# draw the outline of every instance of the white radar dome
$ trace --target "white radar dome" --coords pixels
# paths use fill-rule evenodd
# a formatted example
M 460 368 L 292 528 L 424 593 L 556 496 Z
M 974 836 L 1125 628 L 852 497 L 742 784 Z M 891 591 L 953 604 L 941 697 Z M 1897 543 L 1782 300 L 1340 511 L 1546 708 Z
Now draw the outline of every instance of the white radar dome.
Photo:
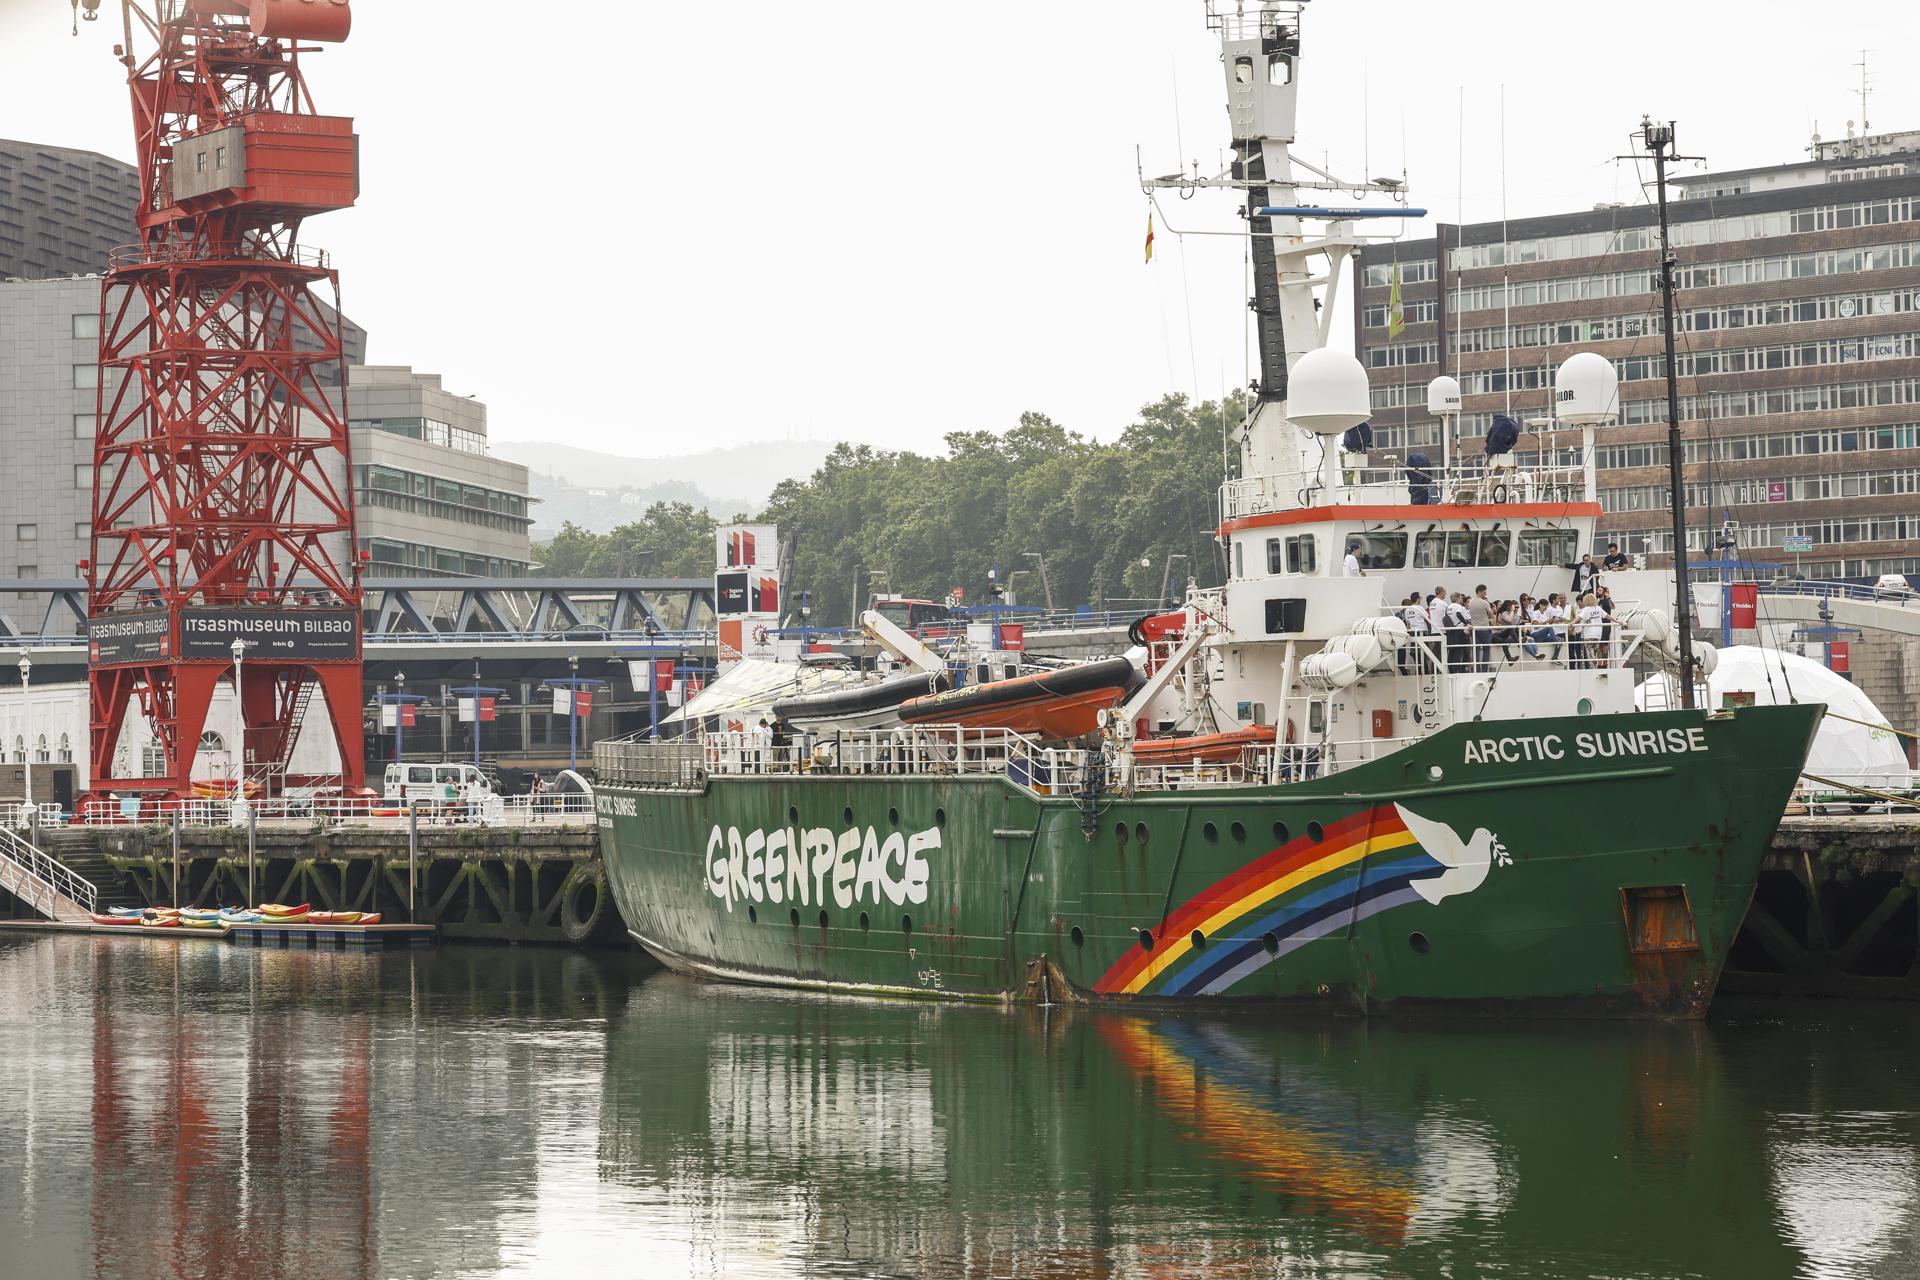
M 1575 425 L 1597 425 L 1613 421 L 1618 415 L 1618 375 L 1611 361 L 1595 352 L 1579 352 L 1560 364 L 1556 377 L 1555 415 L 1562 421 Z
M 1297 426 L 1319 435 L 1338 435 L 1368 420 L 1372 414 L 1369 385 L 1364 367 L 1349 353 L 1322 348 L 1304 353 L 1289 371 L 1287 417 Z
M 1430 414 L 1437 416 L 1458 414 L 1461 410 L 1461 387 L 1458 381 L 1451 376 L 1441 375 L 1430 381 L 1427 388 L 1427 407 Z

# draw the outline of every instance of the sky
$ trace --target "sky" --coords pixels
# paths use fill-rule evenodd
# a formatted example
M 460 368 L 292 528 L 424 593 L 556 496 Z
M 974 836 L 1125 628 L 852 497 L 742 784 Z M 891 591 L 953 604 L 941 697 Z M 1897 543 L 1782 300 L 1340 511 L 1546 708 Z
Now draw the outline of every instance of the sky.
M 441 373 L 448 389 L 486 402 L 494 435 L 648 457 L 775 439 L 844 440 L 931 451 L 949 430 L 1006 430 L 1028 409 L 1105 439 L 1169 390 L 1212 399 L 1249 376 L 1241 241 L 1192 233 L 1236 226 L 1227 194 L 1167 203 L 1151 266 L 1141 260 L 1148 208 L 1136 174 L 1222 166 L 1227 140 L 1221 68 L 1200 0 L 975 0 L 968 4 L 757 1 L 528 4 L 521 0 L 355 0 L 353 37 L 307 64 L 320 110 L 355 117 L 362 142 L 363 194 L 358 207 L 309 221 L 304 238 L 334 253 L 347 312 L 371 332 L 370 359 Z M 1811 22 L 1803 4 L 1620 0 L 1604 5 L 1310 0 L 1304 26 L 1299 153 L 1346 176 L 1407 174 L 1414 202 L 1453 222 L 1560 212 L 1641 196 L 1633 166 L 1614 163 L 1644 112 L 1677 120 L 1680 149 L 1725 170 L 1801 159 L 1814 125 L 1831 138 L 1860 116 L 1858 63 L 1867 49 L 1874 130 L 1920 127 L 1920 85 L 1900 68 L 1911 10 L 1888 0 L 1848 5 L 1843 21 Z M 74 39 L 67 0 L 0 0 L 0 134 L 131 158 L 131 127 L 110 46 L 119 39 L 118 0 Z M 1351 344 L 1343 307 L 1334 342 Z

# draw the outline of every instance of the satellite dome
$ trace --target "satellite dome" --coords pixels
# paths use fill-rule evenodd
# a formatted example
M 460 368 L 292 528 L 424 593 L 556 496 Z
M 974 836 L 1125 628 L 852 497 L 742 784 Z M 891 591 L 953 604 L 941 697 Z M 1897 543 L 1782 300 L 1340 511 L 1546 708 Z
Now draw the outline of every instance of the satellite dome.
M 1461 388 L 1458 380 L 1450 376 L 1443 375 L 1430 380 L 1427 389 L 1427 412 L 1436 416 L 1458 414 L 1461 410 Z
M 1296 425 L 1318 435 L 1338 435 L 1369 420 L 1372 412 L 1369 386 L 1365 370 L 1358 360 L 1348 353 L 1322 348 L 1304 353 L 1289 371 L 1286 417 Z
M 1575 425 L 1597 425 L 1613 421 L 1618 415 L 1618 375 L 1610 360 L 1594 352 L 1580 352 L 1570 357 L 1560 365 L 1556 375 L 1556 414 L 1560 420 Z

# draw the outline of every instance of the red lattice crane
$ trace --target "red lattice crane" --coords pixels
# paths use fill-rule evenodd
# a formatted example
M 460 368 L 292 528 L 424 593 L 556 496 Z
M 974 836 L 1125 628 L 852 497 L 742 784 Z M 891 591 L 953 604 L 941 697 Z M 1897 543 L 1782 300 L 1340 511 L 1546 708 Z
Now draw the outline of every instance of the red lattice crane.
M 138 244 L 114 252 L 103 287 L 89 589 L 92 793 L 193 794 L 192 768 L 206 730 L 233 737 L 233 723 L 207 724 L 215 687 L 238 676 L 243 742 L 226 744 L 236 764 L 226 785 L 252 793 L 281 786 L 310 703 L 323 706 L 340 748 L 343 786 L 363 783 L 361 601 L 337 276 L 324 255 L 298 242 L 304 218 L 353 205 L 358 195 L 357 139 L 350 119 L 316 112 L 300 60 L 349 34 L 348 0 L 121 0 L 126 41 L 114 50 L 128 69 L 142 193 Z M 131 708 L 152 724 L 159 760 L 115 760 Z

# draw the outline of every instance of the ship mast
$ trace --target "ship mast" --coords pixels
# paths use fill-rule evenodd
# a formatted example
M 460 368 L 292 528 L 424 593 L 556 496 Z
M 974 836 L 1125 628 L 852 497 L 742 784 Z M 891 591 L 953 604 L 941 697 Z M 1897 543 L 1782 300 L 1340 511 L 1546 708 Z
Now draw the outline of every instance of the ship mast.
M 1691 627 L 1691 599 L 1688 564 L 1686 497 L 1676 355 L 1675 312 L 1676 262 L 1670 241 L 1666 173 L 1668 161 L 1693 158 L 1674 154 L 1674 122 L 1658 123 L 1643 115 L 1641 130 L 1642 145 L 1653 156 L 1661 250 L 1660 275 L 1664 320 L 1665 371 L 1668 408 L 1669 482 L 1674 544 L 1674 566 L 1681 706 L 1691 710 L 1694 705 L 1693 675 L 1695 667 Z
M 1213 177 L 1179 173 L 1141 181 L 1149 196 L 1162 189 L 1228 188 L 1242 193 L 1241 213 L 1250 242 L 1254 281 L 1249 307 L 1255 315 L 1260 365 L 1256 394 L 1241 427 L 1242 477 L 1266 477 L 1276 491 L 1290 495 L 1316 487 L 1328 496 L 1338 479 L 1336 446 L 1324 438 L 1312 444 L 1287 413 L 1291 371 L 1302 356 L 1326 346 L 1340 278 L 1352 252 L 1369 241 L 1354 229 L 1358 219 L 1421 217 L 1425 211 L 1406 207 L 1400 182 L 1352 183 L 1291 154 L 1302 64 L 1301 19 L 1307 0 L 1267 0 L 1256 5 L 1207 0 L 1207 25 L 1220 35 L 1233 153 L 1229 169 Z M 1335 192 L 1352 198 L 1390 196 L 1392 208 L 1320 207 Z M 1321 230 L 1309 231 L 1307 222 L 1322 223 Z

